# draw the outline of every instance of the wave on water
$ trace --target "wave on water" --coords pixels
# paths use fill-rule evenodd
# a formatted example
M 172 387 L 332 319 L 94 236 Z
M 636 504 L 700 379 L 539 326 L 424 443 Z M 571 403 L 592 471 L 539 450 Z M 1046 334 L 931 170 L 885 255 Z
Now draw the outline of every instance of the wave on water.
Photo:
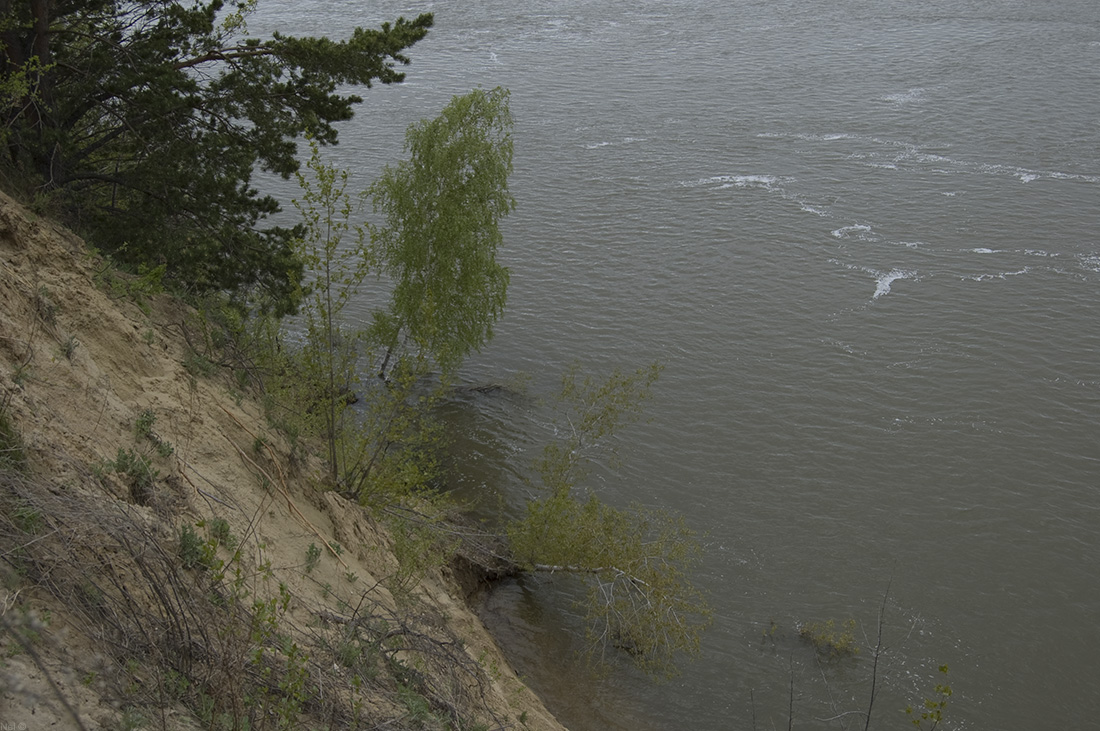
M 924 101 L 924 88 L 920 87 L 916 87 L 903 92 L 888 94 L 882 97 L 881 100 L 894 104 L 896 106 L 900 106 L 910 104 L 918 104 Z
M 1057 171 L 1046 171 L 1032 170 L 1009 165 L 993 164 L 982 164 L 977 166 L 979 172 L 989 174 L 1006 174 L 1019 178 L 1022 183 L 1026 183 L 1041 179 L 1062 180 L 1072 180 L 1093 183 L 1100 183 L 1100 176 L 1061 172 Z
M 886 139 L 870 135 L 843 133 L 780 133 L 768 132 L 755 135 L 761 139 L 788 139 L 803 142 L 814 142 L 827 143 L 833 142 L 860 143 L 889 150 L 886 154 L 863 149 L 855 151 L 848 157 L 867 167 L 894 169 L 916 166 L 934 166 L 932 171 L 947 174 L 971 174 L 1015 177 L 1023 183 L 1045 180 L 1076 181 L 1100 185 L 1100 175 L 1094 175 L 1053 170 L 1037 170 L 1004 163 L 979 163 L 938 154 L 908 141 Z M 898 103 L 912 103 L 919 100 L 923 89 L 912 89 L 903 94 L 887 95 L 881 99 Z
M 682 181 L 681 185 L 685 187 L 713 187 L 717 189 L 742 188 L 755 188 L 767 190 L 775 190 L 791 179 L 768 175 L 719 175 L 692 181 Z
M 1090 271 L 1100 273 L 1100 253 L 1081 254 L 1077 257 L 1080 265 L 1083 268 Z
M 1031 271 L 1031 268 L 1025 266 L 1022 270 L 994 273 L 990 273 L 974 275 L 965 275 L 960 278 L 964 280 L 982 282 L 996 279 L 1005 280 L 1010 277 L 1024 275 Z
M 887 273 L 877 273 L 876 288 L 871 300 L 876 300 L 890 293 L 892 283 L 900 279 L 912 279 L 916 278 L 917 272 L 910 270 L 894 269 Z
M 767 132 L 757 134 L 756 137 L 760 139 L 787 139 L 787 138 L 804 141 L 831 141 L 855 139 L 859 139 L 860 135 L 854 135 L 846 133 L 833 133 L 819 134 L 797 133 L 778 133 Z
M 598 149 L 604 147 L 623 145 L 626 145 L 646 141 L 647 138 L 625 137 L 617 141 L 605 141 L 594 143 L 584 144 L 585 149 Z
M 839 239 L 849 239 L 854 238 L 860 240 L 866 241 L 874 239 L 871 226 L 866 224 L 853 224 L 836 229 L 831 232 L 832 236 Z
M 888 271 L 884 271 L 870 267 L 845 262 L 832 258 L 831 262 L 851 270 L 869 274 L 875 278 L 875 290 L 870 301 L 878 300 L 891 292 L 891 287 L 894 282 L 900 280 L 919 280 L 918 271 L 910 269 L 894 268 Z

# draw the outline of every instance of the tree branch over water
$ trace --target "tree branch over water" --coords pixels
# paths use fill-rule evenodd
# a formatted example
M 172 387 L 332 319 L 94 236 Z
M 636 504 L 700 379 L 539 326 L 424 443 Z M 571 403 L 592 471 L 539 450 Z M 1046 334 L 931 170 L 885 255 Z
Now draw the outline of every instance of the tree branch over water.
M 592 495 L 583 498 L 580 486 L 594 457 L 615 458 L 612 437 L 621 426 L 637 418 L 661 369 L 655 365 L 626 374 L 616 371 L 604 381 L 582 378 L 575 367 L 564 376 L 561 401 L 568 427 L 562 440 L 549 444 L 535 464 L 540 496 L 528 503 L 526 515 L 511 525 L 508 533 L 518 563 L 524 570 L 551 574 L 566 573 L 579 577 L 588 589 L 579 604 L 585 609 L 588 621 L 587 636 L 591 657 L 605 661 L 611 648 L 625 650 L 642 670 L 657 676 L 675 674 L 678 656 L 698 653 L 701 633 L 709 622 L 710 611 L 702 595 L 689 581 L 690 571 L 700 557 L 698 539 L 679 516 L 638 506 L 622 509 L 608 505 Z

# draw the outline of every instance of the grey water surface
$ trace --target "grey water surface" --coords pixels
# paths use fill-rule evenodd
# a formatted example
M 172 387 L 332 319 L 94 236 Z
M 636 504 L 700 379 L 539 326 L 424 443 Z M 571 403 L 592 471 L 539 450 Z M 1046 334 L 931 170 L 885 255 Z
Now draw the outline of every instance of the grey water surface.
M 549 433 L 552 414 L 540 403 L 573 360 L 596 374 L 660 361 L 665 368 L 647 412 L 654 418 L 621 434 L 622 469 L 597 471 L 592 487 L 613 504 L 641 503 L 676 510 L 707 537 L 698 577 L 716 611 L 700 657 L 671 682 L 655 686 L 624 665 L 604 679 L 588 677 L 570 658 L 580 626 L 569 603 L 568 584 L 531 581 L 502 586 L 484 610 L 523 673 L 571 728 L 752 729 L 792 728 L 863 728 L 868 693 L 881 604 L 888 589 L 872 729 L 910 728 L 902 709 L 932 695 L 940 664 L 950 666 L 949 727 L 972 729 L 1086 729 L 1100 726 L 1100 5 L 1092 0 L 838 0 L 829 3 L 782 0 L 471 0 L 435 3 L 264 0 L 252 29 L 341 36 L 352 28 L 431 10 L 437 25 L 412 51 L 406 84 L 372 90 L 330 157 L 365 187 L 384 164 L 399 160 L 405 125 L 436 114 L 452 96 L 478 86 L 511 88 L 516 148 L 513 188 L 519 208 L 506 222 L 503 260 L 513 270 L 509 307 L 492 343 L 462 370 L 469 384 L 529 382 L 524 392 L 470 393 L 450 409 L 465 457 L 455 478 L 464 494 L 521 503 L 524 468 Z M 800 622 L 855 618 L 863 651 L 857 659 L 820 666 L 795 629 Z

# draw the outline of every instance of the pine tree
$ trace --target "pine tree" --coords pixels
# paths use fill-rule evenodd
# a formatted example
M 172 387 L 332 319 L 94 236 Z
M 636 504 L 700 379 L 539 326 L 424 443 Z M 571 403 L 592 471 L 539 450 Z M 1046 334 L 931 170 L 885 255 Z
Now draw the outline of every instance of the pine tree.
M 278 313 L 295 310 L 303 267 L 290 242 L 298 232 L 261 225 L 278 207 L 277 201 L 255 189 L 251 180 L 257 167 L 289 178 L 298 168 L 296 139 L 308 130 L 321 145 L 337 142 L 336 122 L 349 119 L 361 97 L 339 91 L 340 86 L 400 82 L 404 76 L 395 67 L 410 62 L 403 52 L 423 37 L 433 22 L 429 13 L 372 29 L 357 28 L 346 41 L 318 37 L 296 38 L 276 33 L 266 40 L 247 36 L 245 19 L 257 0 L 178 2 L 157 0 L 75 0 L 64 2 L 0 0 L 0 43 L 5 57 L 0 82 L 6 176 L 38 196 L 47 195 L 52 211 L 123 265 L 153 267 L 166 262 L 168 279 L 197 292 L 226 291 L 243 296 L 258 289 Z

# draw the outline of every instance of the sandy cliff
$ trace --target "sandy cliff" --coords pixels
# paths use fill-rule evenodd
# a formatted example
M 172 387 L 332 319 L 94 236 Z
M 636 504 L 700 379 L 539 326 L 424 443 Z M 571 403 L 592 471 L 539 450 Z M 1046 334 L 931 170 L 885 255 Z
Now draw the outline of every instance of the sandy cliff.
M 194 314 L 169 296 L 136 298 L 96 277 L 102 266 L 77 237 L 0 196 L 0 411 L 21 436 L 23 460 L 13 458 L 0 471 L 0 646 L 0 722 L 35 728 L 245 728 L 414 728 L 561 728 L 513 672 L 447 575 L 436 571 L 405 595 L 391 594 L 396 566 L 389 534 L 361 508 L 312 485 L 318 464 L 307 455 L 290 460 L 290 444 L 267 424 L 260 406 L 231 387 L 232 379 L 197 358 L 185 338 Z

